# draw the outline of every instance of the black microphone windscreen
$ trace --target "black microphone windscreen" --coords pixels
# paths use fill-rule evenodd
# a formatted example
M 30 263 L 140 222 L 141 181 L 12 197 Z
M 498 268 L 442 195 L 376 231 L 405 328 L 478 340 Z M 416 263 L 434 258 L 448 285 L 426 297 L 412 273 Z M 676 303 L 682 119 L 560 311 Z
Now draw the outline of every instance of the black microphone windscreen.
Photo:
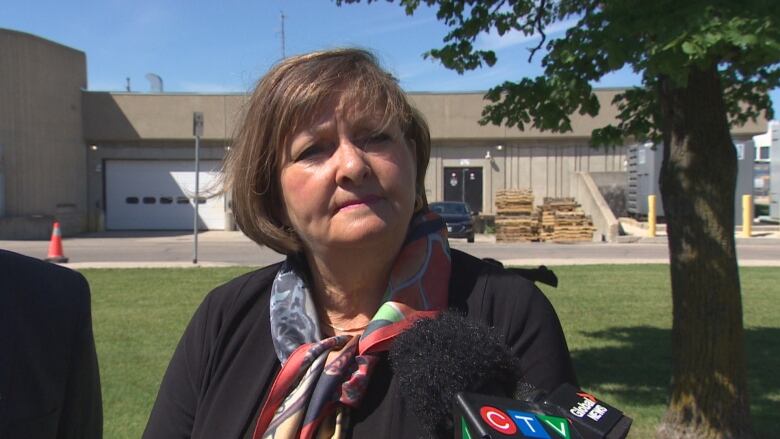
M 445 312 L 435 319 L 425 319 L 415 322 L 413 326 L 395 339 L 389 353 L 391 367 L 398 378 L 402 394 L 422 424 L 431 435 L 438 437 L 452 437 L 451 409 L 457 393 L 465 391 L 512 398 L 521 377 L 519 362 L 502 342 L 496 331 L 453 312 Z
M 537 388 L 531 384 L 527 382 L 523 381 L 519 381 L 517 384 L 512 398 L 520 401 L 533 402 L 539 402 L 546 393 L 542 390 Z

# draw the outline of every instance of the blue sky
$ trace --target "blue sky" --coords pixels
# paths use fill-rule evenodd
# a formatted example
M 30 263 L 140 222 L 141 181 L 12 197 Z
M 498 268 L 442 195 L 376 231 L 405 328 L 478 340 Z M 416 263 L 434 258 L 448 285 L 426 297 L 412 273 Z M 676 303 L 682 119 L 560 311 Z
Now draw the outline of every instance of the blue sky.
M 285 53 L 289 55 L 325 48 L 356 46 L 372 49 L 407 91 L 482 91 L 500 82 L 541 74 L 538 54 L 532 65 L 527 63 L 527 48 L 539 42 L 520 36 L 499 39 L 494 35 L 486 35 L 478 39 L 476 46 L 496 49 L 499 60 L 496 66 L 458 75 L 421 56 L 427 50 L 439 46 L 447 29 L 436 20 L 433 10 L 422 7 L 411 17 L 406 16 L 401 6 L 380 1 L 371 5 L 360 4 L 339 7 L 331 0 L 213 0 L 209 1 L 97 0 L 66 1 L 4 0 L 0 8 L 0 26 L 37 35 L 86 52 L 88 68 L 88 89 L 122 91 L 129 76 L 132 91 L 149 91 L 149 84 L 144 75 L 151 72 L 162 76 L 166 92 L 246 92 L 268 68 L 281 58 L 280 13 L 285 13 Z M 597 86 L 616 87 L 635 85 L 639 80 L 631 71 L 624 70 L 604 78 Z M 772 93 L 776 114 L 780 115 L 780 89 Z M 553 36 L 560 35 L 566 28 L 565 24 L 549 31 Z

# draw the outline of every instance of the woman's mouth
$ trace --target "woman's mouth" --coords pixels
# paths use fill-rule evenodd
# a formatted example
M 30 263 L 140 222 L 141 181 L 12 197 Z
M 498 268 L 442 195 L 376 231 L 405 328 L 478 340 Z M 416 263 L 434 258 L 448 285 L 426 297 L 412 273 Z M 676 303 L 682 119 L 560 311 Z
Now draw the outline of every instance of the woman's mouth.
M 369 206 L 381 200 L 381 197 L 374 195 L 369 195 L 367 196 L 347 201 L 342 203 L 338 206 L 337 211 L 348 210 L 358 208 L 364 206 Z

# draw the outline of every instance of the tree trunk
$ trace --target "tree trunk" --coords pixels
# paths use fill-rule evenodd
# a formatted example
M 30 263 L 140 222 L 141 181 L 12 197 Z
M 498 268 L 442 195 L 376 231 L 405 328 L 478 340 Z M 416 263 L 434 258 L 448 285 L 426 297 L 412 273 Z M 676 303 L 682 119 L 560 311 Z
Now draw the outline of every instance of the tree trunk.
M 658 94 L 663 116 L 664 158 L 661 173 L 661 192 L 667 224 L 673 304 L 672 350 L 672 380 L 669 406 L 657 433 L 658 438 L 745 438 L 753 436 L 748 402 L 740 285 L 734 238 L 734 202 L 737 167 L 736 153 L 730 134 L 717 66 L 691 70 L 686 86 L 675 86 L 669 78 L 661 78 Z

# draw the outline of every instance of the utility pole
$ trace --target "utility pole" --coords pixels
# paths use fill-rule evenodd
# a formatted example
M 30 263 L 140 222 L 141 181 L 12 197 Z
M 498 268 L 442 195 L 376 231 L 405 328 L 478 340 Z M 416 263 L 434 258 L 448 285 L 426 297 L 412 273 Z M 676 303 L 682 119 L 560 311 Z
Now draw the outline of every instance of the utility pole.
M 284 15 L 283 11 L 280 11 L 281 31 L 280 29 L 281 41 L 281 51 L 282 58 L 283 60 L 286 56 L 285 49 L 285 29 L 284 24 L 286 16 Z
M 199 192 L 199 172 L 200 168 L 199 163 L 199 147 L 200 139 L 203 135 L 204 117 L 202 112 L 193 112 L 193 135 L 195 138 L 195 189 L 193 201 L 194 210 L 193 239 L 193 264 L 197 264 L 198 258 L 198 218 L 199 220 L 198 210 L 200 197 Z

